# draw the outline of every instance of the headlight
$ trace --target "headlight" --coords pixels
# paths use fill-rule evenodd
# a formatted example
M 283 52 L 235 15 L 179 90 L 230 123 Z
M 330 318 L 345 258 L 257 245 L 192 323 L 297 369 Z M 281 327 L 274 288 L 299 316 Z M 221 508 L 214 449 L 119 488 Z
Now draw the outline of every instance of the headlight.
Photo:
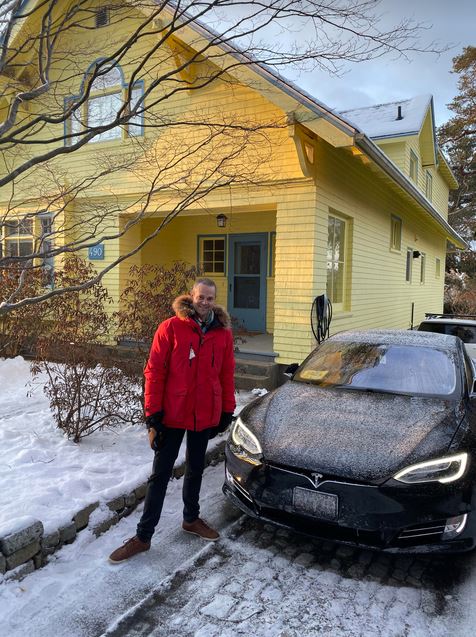
M 468 454 L 464 452 L 459 454 L 454 455 L 435 460 L 422 462 L 408 467 L 397 473 L 393 479 L 409 484 L 428 482 L 434 482 L 447 483 L 455 481 L 462 477 L 466 469 L 468 458 Z
M 231 433 L 231 450 L 236 456 L 252 464 L 261 464 L 262 450 L 260 443 L 256 437 L 244 424 L 240 417 L 238 417 L 233 425 Z

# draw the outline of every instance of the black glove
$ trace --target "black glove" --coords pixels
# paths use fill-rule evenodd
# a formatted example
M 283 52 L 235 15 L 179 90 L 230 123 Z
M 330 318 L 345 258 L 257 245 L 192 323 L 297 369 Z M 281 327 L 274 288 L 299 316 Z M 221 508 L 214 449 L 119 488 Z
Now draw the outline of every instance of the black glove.
M 233 418 L 233 412 L 222 412 L 220 420 L 218 425 L 210 429 L 209 440 L 215 437 L 220 433 L 224 433 L 231 423 Z
M 146 423 L 149 434 L 149 440 L 151 448 L 155 451 L 161 450 L 159 449 L 164 445 L 167 428 L 162 422 L 163 414 L 162 410 L 151 415 L 146 418 Z

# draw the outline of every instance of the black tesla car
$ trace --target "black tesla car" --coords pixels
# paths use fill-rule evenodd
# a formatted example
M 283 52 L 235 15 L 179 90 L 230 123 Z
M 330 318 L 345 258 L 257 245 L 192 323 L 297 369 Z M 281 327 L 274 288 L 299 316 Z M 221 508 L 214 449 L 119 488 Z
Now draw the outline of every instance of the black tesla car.
M 318 346 L 298 368 L 290 381 L 246 406 L 232 427 L 226 448 L 226 477 L 223 491 L 238 507 L 251 516 L 321 538 L 391 551 L 463 551 L 473 549 L 476 541 L 475 485 L 476 481 L 476 403 L 475 372 L 460 340 L 452 336 L 401 330 L 376 330 L 340 333 Z

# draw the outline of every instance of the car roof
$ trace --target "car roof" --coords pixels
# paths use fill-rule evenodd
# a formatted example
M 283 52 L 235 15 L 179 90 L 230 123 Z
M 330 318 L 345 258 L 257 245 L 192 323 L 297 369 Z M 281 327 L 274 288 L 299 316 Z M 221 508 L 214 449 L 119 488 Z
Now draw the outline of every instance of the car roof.
M 421 324 L 429 322 L 433 323 L 446 324 L 452 323 L 460 325 L 476 326 L 476 320 L 455 318 L 427 317 Z
M 361 330 L 341 332 L 331 337 L 332 341 L 350 342 L 376 344 L 387 344 L 392 345 L 429 347 L 440 349 L 457 349 L 459 340 L 457 337 L 448 335 L 430 332 L 411 330 L 387 329 L 376 329 L 372 330 Z

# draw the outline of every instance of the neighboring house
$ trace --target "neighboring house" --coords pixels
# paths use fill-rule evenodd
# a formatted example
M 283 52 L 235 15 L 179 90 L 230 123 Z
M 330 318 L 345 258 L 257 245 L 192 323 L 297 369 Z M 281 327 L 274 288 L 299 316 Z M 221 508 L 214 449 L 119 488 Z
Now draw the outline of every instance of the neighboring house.
M 156 128 L 139 116 L 126 127 L 114 129 L 58 162 L 58 178 L 69 183 L 97 158 L 138 148 L 137 140 L 144 142 L 142 155 L 137 157 L 138 171 L 112 173 L 69 202 L 63 219 L 86 219 L 93 200 L 117 208 L 115 228 L 98 226 L 97 236 L 123 230 L 136 213 L 133 202 L 148 190 L 148 167 L 167 160 L 188 141 L 189 129 L 171 126 L 175 122 L 211 117 L 222 121 L 249 122 L 251 116 L 266 130 L 266 140 L 257 130 L 247 138 L 246 162 L 239 158 L 231 165 L 244 174 L 225 188 L 213 190 L 183 210 L 135 255 L 108 273 L 104 281 L 116 301 L 127 280 L 129 264 L 158 263 L 169 264 L 178 259 L 199 264 L 218 284 L 218 300 L 248 331 L 273 334 L 273 349 L 280 364 L 303 360 L 315 343 L 310 328 L 310 307 L 315 296 L 326 292 L 334 305 L 331 332 L 357 328 L 382 327 L 406 328 L 419 323 L 429 309 L 436 311 L 443 306 L 445 256 L 448 248 L 462 248 L 465 244 L 447 222 L 448 192 L 458 184 L 436 143 L 432 98 L 428 96 L 339 114 L 268 69 L 255 64 L 228 69 L 227 76 L 197 91 L 186 91 L 161 106 L 162 127 Z M 178 31 L 166 57 L 149 60 L 142 75 L 131 83 L 131 62 L 126 55 L 94 88 L 90 98 L 68 121 L 68 133 L 77 134 L 87 117 L 89 123 L 105 121 L 120 105 L 125 91 L 132 90 L 134 100 L 140 99 L 160 65 L 174 66 L 214 33 L 194 22 Z M 177 197 L 190 188 L 209 167 L 202 156 L 187 176 L 180 176 L 181 190 L 167 186 L 154 195 L 154 210 L 124 235 L 104 243 L 104 251 L 84 252 L 106 264 L 139 244 L 170 212 Z M 74 61 L 85 73 L 71 77 L 68 93 L 62 96 L 66 109 L 79 93 L 95 60 L 107 55 L 108 21 L 98 26 L 103 50 L 86 58 L 85 50 L 90 50 L 91 31 L 83 30 L 71 35 L 71 47 L 83 52 Z M 30 250 L 35 232 L 30 220 L 17 220 L 4 230 L 3 249 L 12 253 Z M 31 208 L 42 209 L 33 181 L 22 181 L 22 202 L 16 214 L 28 214 L 27 193 Z M 192 83 L 207 74 L 215 60 L 199 59 L 186 79 Z M 226 158 L 244 138 L 237 138 L 224 147 L 221 139 L 213 152 Z M 67 75 L 67 60 L 58 60 L 55 73 Z M 51 216 L 43 215 L 40 233 L 52 223 Z M 0 204 L 6 208 L 11 192 L 0 194 Z M 236 51 L 222 49 L 221 55 L 239 57 Z M 123 22 L 122 29 L 133 29 L 132 20 Z

